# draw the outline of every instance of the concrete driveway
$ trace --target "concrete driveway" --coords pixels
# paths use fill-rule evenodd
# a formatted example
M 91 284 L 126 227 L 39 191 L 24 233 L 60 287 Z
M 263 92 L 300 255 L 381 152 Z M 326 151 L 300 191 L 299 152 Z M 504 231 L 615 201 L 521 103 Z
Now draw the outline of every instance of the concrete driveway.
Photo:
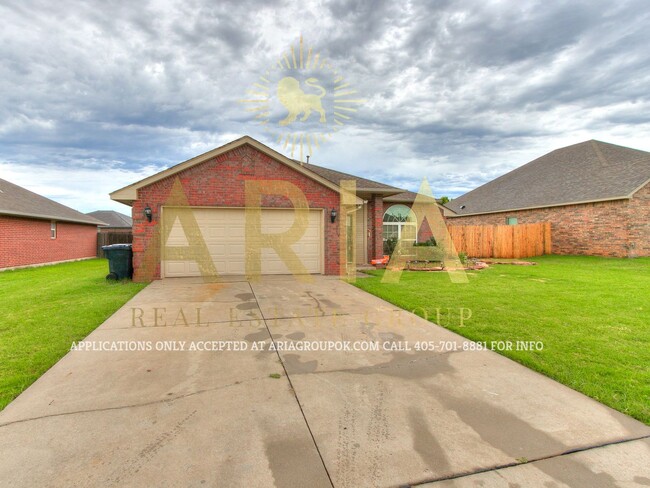
M 307 283 L 283 276 L 251 283 L 241 278 L 213 284 L 191 279 L 164 280 L 151 284 L 88 337 L 79 350 L 72 351 L 0 414 L 0 486 L 26 486 L 290 487 L 467 486 L 624 487 L 650 485 L 650 428 L 494 353 L 471 350 L 471 342 L 335 279 L 318 277 Z M 405 343 L 434 346 L 432 351 L 406 350 Z M 373 344 L 380 346 L 378 351 L 357 351 Z

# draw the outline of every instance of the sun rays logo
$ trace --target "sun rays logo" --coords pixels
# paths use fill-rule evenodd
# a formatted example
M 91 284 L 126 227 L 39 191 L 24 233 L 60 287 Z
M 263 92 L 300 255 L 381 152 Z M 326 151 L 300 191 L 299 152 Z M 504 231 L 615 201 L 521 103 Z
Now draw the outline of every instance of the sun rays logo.
M 248 97 L 239 101 L 246 106 L 246 111 L 255 113 L 254 117 L 276 141 L 282 151 L 303 162 L 305 157 L 311 155 L 349 122 L 358 108 L 365 100 L 358 97 L 358 93 L 351 84 L 329 61 L 311 47 L 305 48 L 301 35 L 298 47 L 293 45 L 246 91 Z

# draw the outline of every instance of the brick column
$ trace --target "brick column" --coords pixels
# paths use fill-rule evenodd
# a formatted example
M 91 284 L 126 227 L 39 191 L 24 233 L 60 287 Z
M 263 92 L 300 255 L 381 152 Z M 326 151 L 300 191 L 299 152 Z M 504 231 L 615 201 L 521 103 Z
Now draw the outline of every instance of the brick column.
M 368 212 L 368 228 L 370 231 L 370 235 L 368 240 L 370 259 L 380 259 L 383 255 L 383 216 L 384 212 L 383 203 L 383 197 L 380 195 L 373 195 L 369 201 Z

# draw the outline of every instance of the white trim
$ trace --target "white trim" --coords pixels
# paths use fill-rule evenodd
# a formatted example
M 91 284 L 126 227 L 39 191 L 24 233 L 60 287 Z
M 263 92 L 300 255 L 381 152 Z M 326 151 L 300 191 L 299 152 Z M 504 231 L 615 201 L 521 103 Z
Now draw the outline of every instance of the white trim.
M 633 198 L 634 194 L 635 194 L 642 189 L 647 185 L 650 183 L 650 178 L 647 180 L 641 185 L 633 191 L 632 191 L 629 196 L 630 199 Z
M 382 242 L 387 241 L 383 234 L 383 225 L 398 225 L 398 235 L 397 237 L 398 241 L 402 241 L 402 227 L 407 226 L 415 226 L 415 238 L 414 243 L 418 243 L 418 235 L 420 228 L 418 225 L 418 217 L 415 213 L 412 208 L 407 205 L 403 203 L 394 203 L 385 210 L 382 217 Z M 413 216 L 415 222 L 385 222 L 385 216 L 392 207 L 399 205 L 403 206 L 409 209 L 409 211 Z
M 164 215 L 165 206 L 160 206 L 160 213 L 158 221 L 156 224 L 158 226 L 159 244 L 159 259 L 160 279 L 165 279 L 165 268 L 163 260 L 164 233 L 163 224 L 165 222 Z M 135 268 L 134 273 L 135 275 Z

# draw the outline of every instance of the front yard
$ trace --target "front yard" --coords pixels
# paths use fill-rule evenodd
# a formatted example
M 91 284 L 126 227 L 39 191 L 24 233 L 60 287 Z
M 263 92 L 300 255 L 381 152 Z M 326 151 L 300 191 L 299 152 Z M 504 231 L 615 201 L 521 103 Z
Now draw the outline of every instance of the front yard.
M 71 344 L 84 338 L 146 285 L 127 282 L 108 282 L 104 279 L 108 271 L 107 261 L 103 259 L 90 260 L 29 269 L 0 272 L 0 410 L 31 384 L 69 351 Z
M 371 277 L 358 279 L 355 285 L 404 309 L 411 311 L 475 341 L 486 341 L 489 349 L 494 341 L 505 341 L 494 345 L 494 349 L 503 349 L 510 340 L 514 349 L 499 352 L 566 385 L 650 425 L 650 259 L 620 259 L 566 256 L 545 256 L 533 259 L 538 266 L 496 265 L 484 270 L 469 272 L 469 284 L 452 284 L 445 272 L 404 272 L 398 284 L 381 284 L 382 271 L 370 271 Z M 544 344 L 541 351 L 516 351 L 516 341 L 539 341 Z M 465 318 L 471 313 L 471 318 L 461 321 L 461 313 Z

